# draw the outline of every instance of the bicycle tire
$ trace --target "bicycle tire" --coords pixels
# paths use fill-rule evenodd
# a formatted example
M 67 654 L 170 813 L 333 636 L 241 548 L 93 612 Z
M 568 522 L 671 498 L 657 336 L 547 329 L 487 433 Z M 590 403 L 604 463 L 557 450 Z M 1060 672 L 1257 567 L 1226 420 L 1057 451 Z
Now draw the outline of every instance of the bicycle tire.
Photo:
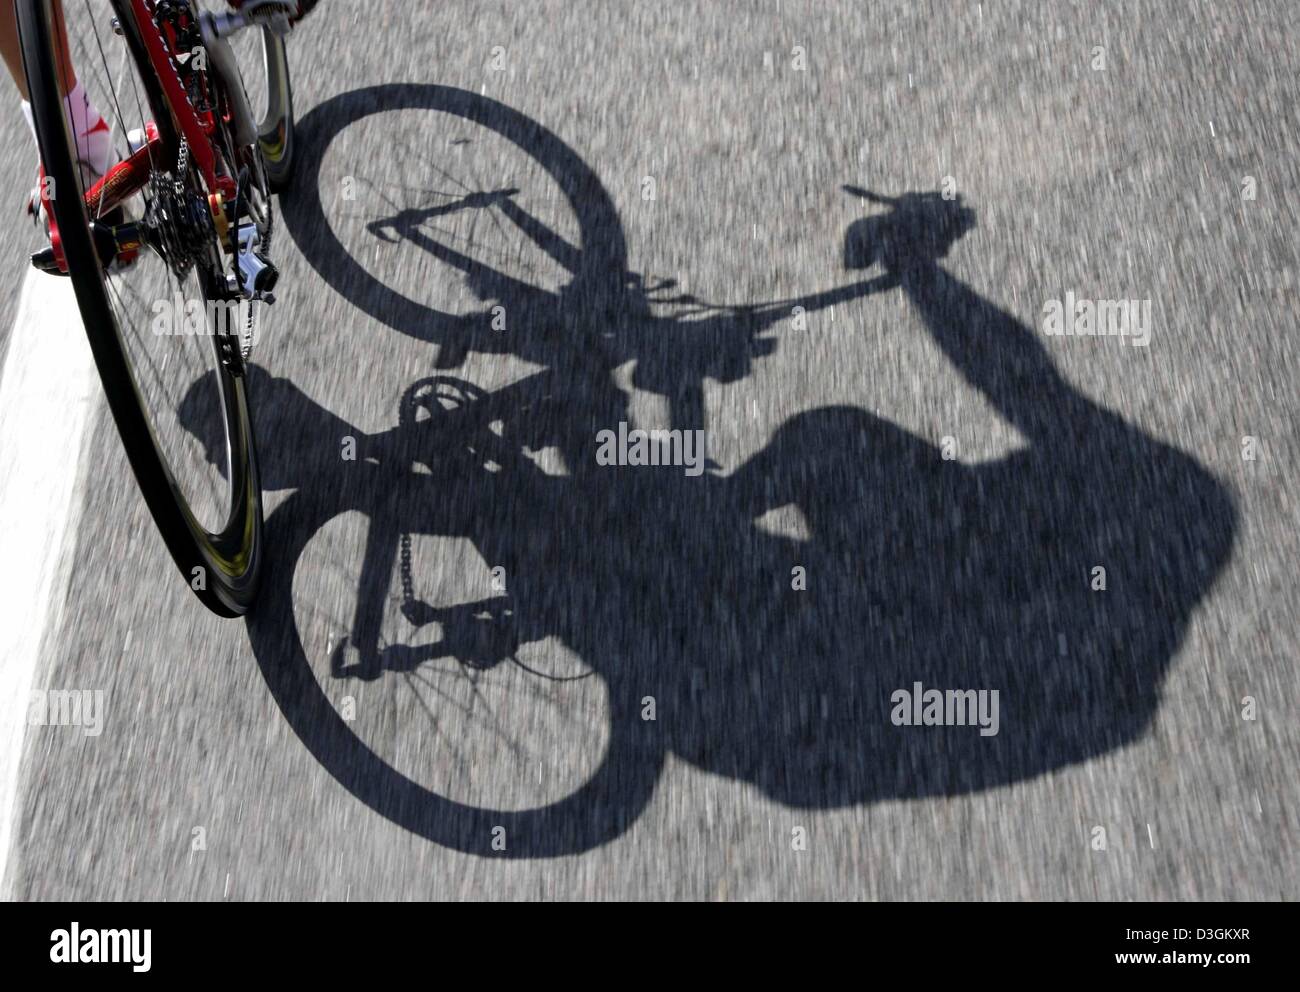
M 616 206 L 598 176 L 565 141 L 540 123 L 499 101 L 478 93 L 440 84 L 383 83 L 345 92 L 314 106 L 297 127 L 306 154 L 299 164 L 302 172 L 282 214 L 284 224 L 305 258 L 327 283 L 346 290 L 349 300 L 377 322 L 416 339 L 441 345 L 464 336 L 464 321 L 427 303 L 407 296 L 386 285 L 351 255 L 327 219 L 321 184 L 321 167 L 330 145 L 347 128 L 375 114 L 405 110 L 443 113 L 479 126 L 510 143 L 541 167 L 571 206 L 580 231 L 581 265 L 572 280 L 594 294 L 612 294 L 615 299 L 626 285 L 629 253 Z
M 262 503 L 249 403 L 244 380 L 216 361 L 227 446 L 231 503 L 224 526 L 214 533 L 199 523 L 164 456 L 137 383 L 121 327 L 108 298 L 106 275 L 94 246 L 89 221 L 81 196 L 63 195 L 51 202 L 76 299 L 109 407 L 141 493 L 172 558 L 196 596 L 215 614 L 231 618 L 247 613 L 257 593 L 262 559 Z M 22 52 L 39 148 L 47 177 L 54 180 L 55 189 L 79 190 L 82 181 L 56 78 L 53 0 L 19 0 L 17 10 Z M 113 3 L 152 111 L 158 120 L 166 121 L 167 105 L 142 48 L 138 26 L 126 5 Z

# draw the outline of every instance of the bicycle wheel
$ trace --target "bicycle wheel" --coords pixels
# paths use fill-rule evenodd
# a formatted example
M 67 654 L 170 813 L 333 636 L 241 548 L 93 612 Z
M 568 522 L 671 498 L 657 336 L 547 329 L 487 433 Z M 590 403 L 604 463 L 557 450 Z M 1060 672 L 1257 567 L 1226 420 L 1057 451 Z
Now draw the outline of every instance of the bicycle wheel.
M 248 398 L 242 372 L 240 328 L 248 327 L 249 305 L 229 290 L 226 269 L 235 265 L 216 232 L 202 180 L 175 137 L 175 123 L 146 53 L 136 4 L 115 0 L 116 26 L 105 9 L 46 0 L 18 0 L 17 13 L 34 120 L 45 174 L 55 194 L 48 204 L 108 404 L 146 504 L 177 567 L 200 600 L 218 615 L 237 616 L 247 612 L 256 593 L 262 556 L 261 497 Z M 92 217 L 83 200 L 95 177 L 70 133 L 57 74 L 70 61 L 88 97 L 114 119 L 108 137 L 120 159 L 131 153 L 126 135 L 156 125 L 161 140 L 149 154 L 150 183 L 136 202 L 144 218 L 137 227 L 146 246 L 133 264 L 103 263 L 96 246 L 108 217 Z

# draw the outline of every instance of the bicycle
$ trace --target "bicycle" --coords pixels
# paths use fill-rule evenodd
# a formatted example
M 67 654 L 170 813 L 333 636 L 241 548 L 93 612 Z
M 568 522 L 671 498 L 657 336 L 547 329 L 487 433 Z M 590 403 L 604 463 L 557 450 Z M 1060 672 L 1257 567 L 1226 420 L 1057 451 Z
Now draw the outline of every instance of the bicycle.
M 39 196 L 48 224 L 49 244 L 31 257 L 36 269 L 69 277 L 113 418 L 144 500 L 174 562 L 204 605 L 222 617 L 242 616 L 255 600 L 262 561 L 262 500 L 245 371 L 255 340 L 260 306 L 272 304 L 278 272 L 271 259 L 272 195 L 288 185 L 293 162 L 293 107 L 284 41 L 297 6 L 282 0 L 245 0 L 237 10 L 204 11 L 192 0 L 112 0 L 109 9 L 45 0 L 18 0 L 18 23 L 42 166 Z M 65 118 L 59 74 L 68 63 L 77 66 L 83 86 L 99 88 L 99 104 L 110 112 L 119 162 L 98 178 L 80 163 Z M 211 465 L 180 426 L 182 393 L 223 438 L 224 456 Z M 265 108 L 257 116 L 234 47 L 237 36 L 262 43 Z M 202 397 L 186 387 L 206 381 Z

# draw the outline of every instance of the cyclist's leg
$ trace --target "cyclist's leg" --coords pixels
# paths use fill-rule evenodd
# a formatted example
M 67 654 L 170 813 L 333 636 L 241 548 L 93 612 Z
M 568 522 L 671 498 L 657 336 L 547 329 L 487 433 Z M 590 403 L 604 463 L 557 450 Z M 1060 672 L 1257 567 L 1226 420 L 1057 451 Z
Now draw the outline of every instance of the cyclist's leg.
M 22 60 L 15 6 L 17 0 L 0 0 L 0 52 L 8 70 L 26 105 L 28 98 L 27 85 Z M 76 86 L 75 72 L 69 58 L 60 63 L 59 83 L 61 90 L 65 95 Z M 66 53 L 70 51 L 67 43 L 66 30 L 62 16 L 61 2 L 56 2 L 55 7 L 61 39 L 61 50 Z
M 78 158 L 96 175 L 103 175 L 116 160 L 111 139 L 111 129 L 94 106 L 76 76 L 63 18 L 61 0 L 56 0 L 54 7 L 60 41 L 58 48 L 63 57 L 59 61 L 58 81 L 77 146 Z M 14 0 L 0 0 L 0 50 L 7 68 L 23 99 L 22 111 L 35 140 L 35 133 L 21 53 Z M 34 194 L 28 209 L 36 214 L 39 201 Z

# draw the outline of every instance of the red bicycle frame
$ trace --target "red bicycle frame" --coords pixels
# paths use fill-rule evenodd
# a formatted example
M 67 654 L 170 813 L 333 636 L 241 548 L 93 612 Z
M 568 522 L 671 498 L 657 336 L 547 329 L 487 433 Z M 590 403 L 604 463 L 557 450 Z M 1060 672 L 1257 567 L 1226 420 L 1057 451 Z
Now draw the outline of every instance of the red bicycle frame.
M 217 177 L 210 136 L 216 127 L 211 111 L 204 112 L 202 121 L 192 106 L 169 51 L 177 43 L 174 37 L 165 38 L 152 17 L 152 0 L 129 0 L 139 32 L 179 132 L 189 144 L 191 158 L 198 168 L 209 190 L 233 197 L 236 185 L 231 177 Z
M 212 141 L 216 121 L 211 110 L 199 112 L 192 105 L 171 54 L 178 42 L 167 27 L 167 37 L 153 18 L 153 0 L 117 0 L 113 5 L 121 11 L 122 3 L 127 4 L 177 132 L 188 144 L 189 156 L 210 191 L 225 199 L 234 199 L 237 190 L 234 178 L 217 173 Z M 146 125 L 146 143 L 127 158 L 116 164 L 84 194 L 85 208 L 92 218 L 101 216 L 136 194 L 147 184 L 154 161 L 174 161 L 179 150 L 167 148 L 155 124 L 151 122 Z M 45 185 L 41 182 L 41 199 L 49 225 L 50 242 L 59 271 L 66 273 L 67 267 Z

